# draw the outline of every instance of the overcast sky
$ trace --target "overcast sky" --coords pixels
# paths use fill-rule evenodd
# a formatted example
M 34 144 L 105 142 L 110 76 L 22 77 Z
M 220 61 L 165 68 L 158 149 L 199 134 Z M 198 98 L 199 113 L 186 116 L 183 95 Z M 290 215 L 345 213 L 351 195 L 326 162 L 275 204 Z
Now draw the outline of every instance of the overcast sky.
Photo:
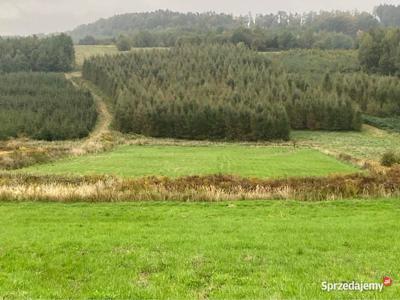
M 230 13 L 235 15 L 246 14 L 250 11 L 254 14 L 276 12 L 280 10 L 296 12 L 327 10 L 349 10 L 372 11 L 373 7 L 382 3 L 400 4 L 400 0 L 0 0 L 0 35 L 24 35 L 36 33 L 43 33 L 58 32 L 70 30 L 81 24 L 86 24 L 97 20 L 102 17 L 108 17 L 121 13 L 151 11 L 159 9 L 167 9 L 185 12 L 190 11 L 194 12 L 213 11 Z

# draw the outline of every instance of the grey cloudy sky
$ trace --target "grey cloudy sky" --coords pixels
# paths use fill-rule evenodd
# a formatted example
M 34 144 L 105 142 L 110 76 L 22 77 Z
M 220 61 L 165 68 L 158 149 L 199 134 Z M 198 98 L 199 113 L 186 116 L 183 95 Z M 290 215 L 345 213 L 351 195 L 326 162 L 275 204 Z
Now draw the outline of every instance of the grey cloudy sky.
M 108 17 L 121 13 L 150 11 L 160 9 L 167 9 L 186 12 L 191 11 L 195 12 L 212 11 L 231 13 L 236 15 L 245 14 L 250 11 L 254 13 L 268 13 L 282 10 L 294 12 L 328 10 L 349 10 L 372 11 L 373 7 L 382 3 L 400 4 L 400 0 L 0 0 L 0 35 L 24 35 L 38 33 L 60 32 L 72 29 L 78 25 L 92 22 L 102 17 Z

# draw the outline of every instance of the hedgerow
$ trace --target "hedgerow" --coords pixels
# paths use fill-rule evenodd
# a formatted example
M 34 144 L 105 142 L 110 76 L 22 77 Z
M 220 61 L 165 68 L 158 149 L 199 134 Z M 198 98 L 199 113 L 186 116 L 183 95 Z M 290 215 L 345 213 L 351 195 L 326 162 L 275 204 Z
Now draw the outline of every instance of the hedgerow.
M 14 174 L 6 173 L 0 174 L 0 201 L 38 201 L 71 202 L 166 201 L 204 201 L 213 202 L 231 200 L 285 199 L 289 200 L 318 201 L 335 200 L 357 198 L 396 197 L 400 196 L 400 168 L 393 168 L 384 173 L 361 173 L 345 176 L 297 178 L 289 178 L 274 180 L 268 180 L 221 175 L 183 177 L 175 179 L 166 177 L 150 177 L 134 179 L 124 179 L 113 177 L 97 176 L 77 177 L 55 176 L 37 176 L 25 174 Z

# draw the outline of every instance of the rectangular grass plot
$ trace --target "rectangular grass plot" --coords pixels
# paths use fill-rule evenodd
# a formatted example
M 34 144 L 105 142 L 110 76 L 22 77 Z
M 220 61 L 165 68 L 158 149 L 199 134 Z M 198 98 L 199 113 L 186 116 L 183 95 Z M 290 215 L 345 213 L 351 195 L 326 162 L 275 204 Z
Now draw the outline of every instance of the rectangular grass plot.
M 127 177 L 158 176 L 164 176 L 175 177 L 195 175 L 226 174 L 246 177 L 273 178 L 287 177 L 322 176 L 334 174 L 345 174 L 357 172 L 356 168 L 312 149 L 295 149 L 291 147 L 264 147 L 233 145 L 224 145 L 222 146 L 123 146 L 111 152 L 68 159 L 45 165 L 34 166 L 23 170 L 25 172 L 45 174 L 69 174 L 82 175 L 105 174 Z

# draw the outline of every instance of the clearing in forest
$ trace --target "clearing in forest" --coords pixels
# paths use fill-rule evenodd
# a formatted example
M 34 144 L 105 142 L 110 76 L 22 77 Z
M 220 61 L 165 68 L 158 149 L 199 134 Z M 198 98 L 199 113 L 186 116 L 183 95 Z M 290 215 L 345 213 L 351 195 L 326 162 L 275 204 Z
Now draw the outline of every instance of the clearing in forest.
M 22 170 L 23 172 L 45 174 L 75 174 L 82 175 L 105 174 L 127 177 L 156 176 L 166 176 L 175 177 L 195 175 L 224 174 L 237 175 L 246 177 L 273 178 L 299 176 L 323 176 L 333 174 L 347 174 L 359 171 L 355 167 L 337 160 L 316 150 L 305 148 L 296 149 L 286 146 L 249 146 L 230 144 L 217 144 L 205 146 L 145 146 L 133 145 L 120 147 L 110 152 L 65 159 L 54 163 L 34 166 Z

